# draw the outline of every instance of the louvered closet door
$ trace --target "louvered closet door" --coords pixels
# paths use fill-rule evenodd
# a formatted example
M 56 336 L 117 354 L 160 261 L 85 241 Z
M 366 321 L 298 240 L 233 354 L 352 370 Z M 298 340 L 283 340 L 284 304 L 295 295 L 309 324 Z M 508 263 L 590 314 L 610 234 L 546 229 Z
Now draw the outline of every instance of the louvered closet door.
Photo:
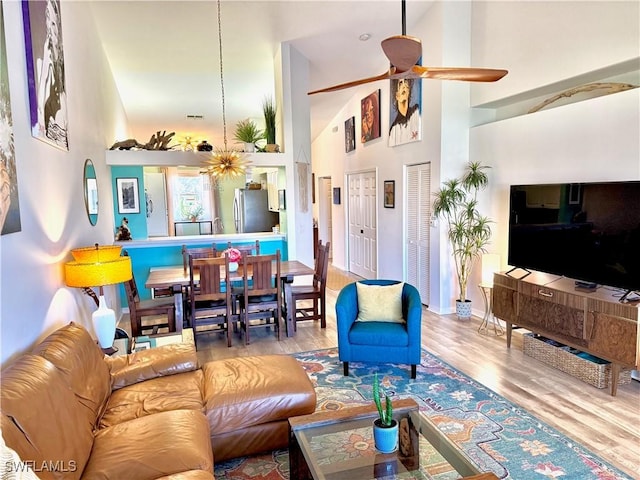
M 405 205 L 407 205 L 405 234 L 406 248 L 406 258 L 405 263 L 406 281 L 416 287 L 420 294 L 422 303 L 428 305 L 430 300 L 429 249 L 430 237 L 431 205 L 430 176 L 430 163 L 406 167 L 406 197 Z

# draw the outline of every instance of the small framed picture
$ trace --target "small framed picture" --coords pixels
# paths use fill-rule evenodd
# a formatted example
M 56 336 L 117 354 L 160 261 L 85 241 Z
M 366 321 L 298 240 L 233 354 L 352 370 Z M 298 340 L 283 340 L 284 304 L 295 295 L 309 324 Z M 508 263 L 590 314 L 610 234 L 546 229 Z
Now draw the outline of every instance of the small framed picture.
M 395 208 L 395 180 L 385 180 L 384 183 L 384 208 Z
M 125 214 L 140 213 L 139 191 L 138 184 L 138 178 L 133 177 L 131 178 L 116 178 L 116 184 L 118 203 L 118 213 Z
M 278 190 L 278 205 L 279 203 L 278 209 L 281 210 L 286 210 L 286 201 L 285 190 Z
M 149 349 L 151 348 L 151 342 L 149 341 L 145 341 L 141 342 L 136 342 L 133 351 L 136 352 Z
M 334 187 L 333 190 L 333 204 L 338 205 L 342 204 L 341 203 L 341 196 L 340 187 Z
M 345 152 L 348 153 L 356 149 L 355 130 L 355 115 L 345 121 Z

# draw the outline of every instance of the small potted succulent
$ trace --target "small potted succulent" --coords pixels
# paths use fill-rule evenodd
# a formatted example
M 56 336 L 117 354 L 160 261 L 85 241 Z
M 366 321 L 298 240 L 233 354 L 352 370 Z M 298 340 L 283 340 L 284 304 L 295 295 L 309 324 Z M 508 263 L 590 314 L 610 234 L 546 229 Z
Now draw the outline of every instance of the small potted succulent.
M 396 450 L 398 443 L 398 422 L 393 417 L 393 405 L 388 395 L 385 395 L 385 404 L 383 409 L 380 394 L 380 387 L 377 372 L 374 377 L 373 390 L 373 399 L 378 411 L 379 416 L 374 422 L 374 442 L 376 449 L 383 453 L 389 453 Z
M 264 132 L 257 127 L 256 123 L 252 120 L 248 118 L 237 122 L 234 136 L 235 140 L 244 143 L 244 151 L 248 153 L 253 153 L 255 150 L 256 142 L 265 138 Z

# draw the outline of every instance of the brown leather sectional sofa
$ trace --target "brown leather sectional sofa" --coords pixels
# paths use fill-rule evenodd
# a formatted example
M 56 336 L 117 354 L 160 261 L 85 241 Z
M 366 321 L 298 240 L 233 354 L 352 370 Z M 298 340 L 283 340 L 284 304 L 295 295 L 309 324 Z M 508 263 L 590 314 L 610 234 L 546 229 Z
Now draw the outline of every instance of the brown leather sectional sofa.
M 316 395 L 310 380 L 294 358 L 284 355 L 244 357 L 208 362 L 198 369 L 195 346 L 186 344 L 169 345 L 124 356 L 106 357 L 84 328 L 72 323 L 50 335 L 30 353 L 24 355 L 1 373 L 0 397 L 2 435 L 7 445 L 35 470 L 39 478 L 142 480 L 152 479 L 175 480 L 213 479 L 213 462 L 284 447 L 288 444 L 287 418 L 309 413 L 315 411 Z

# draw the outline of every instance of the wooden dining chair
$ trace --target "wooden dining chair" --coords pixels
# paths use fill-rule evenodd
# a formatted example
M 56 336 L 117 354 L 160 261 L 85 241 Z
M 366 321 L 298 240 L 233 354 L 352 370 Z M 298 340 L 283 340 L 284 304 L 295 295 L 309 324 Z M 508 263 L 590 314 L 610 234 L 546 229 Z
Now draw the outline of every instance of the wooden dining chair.
M 294 312 L 294 330 L 297 329 L 297 325 L 298 321 L 312 320 L 316 321 L 320 319 L 320 324 L 321 328 L 326 328 L 326 287 L 330 246 L 330 241 L 323 245 L 320 239 L 317 248 L 317 253 L 315 261 L 315 269 L 311 285 L 291 285 L 293 304 L 284 306 L 286 309 L 291 308 Z
M 280 252 L 278 249 L 275 254 L 267 255 L 251 255 L 243 256 L 241 266 L 243 270 L 243 294 L 239 297 L 240 313 L 240 322 L 241 328 L 244 333 L 246 346 L 250 343 L 250 328 L 262 326 L 270 327 L 272 319 L 278 340 L 280 340 L 280 314 L 282 310 L 282 288 L 280 279 L 281 268 Z
M 243 256 L 246 255 L 260 255 L 260 244 L 259 240 L 255 240 L 255 244 L 242 244 L 238 245 L 238 244 L 234 245 L 229 241 L 226 248 L 234 248 L 239 250 Z
M 206 258 L 217 257 L 219 254 L 215 244 L 213 244 L 209 247 L 196 247 L 188 248 L 186 244 L 182 246 L 183 267 L 185 275 L 188 273 L 189 260 L 190 255 L 196 258 Z
M 229 283 L 228 256 L 203 258 L 196 258 L 190 255 L 189 260 L 190 283 L 189 294 L 189 302 L 196 349 L 198 336 L 204 333 L 221 332 L 226 333 L 228 347 L 232 346 L 231 330 L 230 326 L 234 320 L 231 309 L 231 292 L 228 287 Z M 196 284 L 195 277 L 196 271 L 199 276 L 199 280 Z M 213 327 L 215 328 L 199 329 L 199 327 Z
M 125 290 L 128 302 L 132 337 L 137 337 L 149 330 L 154 334 L 161 328 L 167 327 L 170 332 L 176 332 L 175 309 L 174 299 L 163 298 L 140 301 L 138 290 L 134 275 L 130 280 L 124 283 Z M 143 324 L 144 318 L 149 320 Z

